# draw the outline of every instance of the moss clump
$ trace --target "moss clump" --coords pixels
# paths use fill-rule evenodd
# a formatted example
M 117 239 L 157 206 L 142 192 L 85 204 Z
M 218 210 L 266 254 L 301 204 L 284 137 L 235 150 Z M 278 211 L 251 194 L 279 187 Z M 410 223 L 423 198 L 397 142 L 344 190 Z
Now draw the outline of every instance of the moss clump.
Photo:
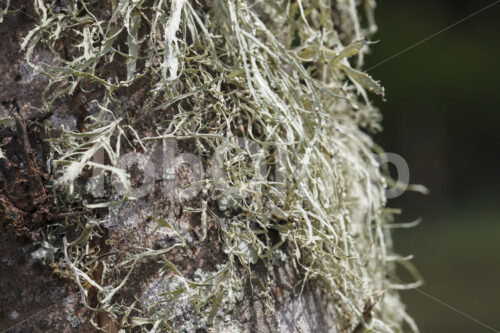
M 375 146 L 366 131 L 379 130 L 379 114 L 370 101 L 370 92 L 383 96 L 384 89 L 360 68 L 363 56 L 370 43 L 362 38 L 375 29 L 372 17 L 373 0 L 366 3 L 370 25 L 366 30 L 361 27 L 355 1 L 253 1 L 231 0 L 197 1 L 174 0 L 48 1 L 36 0 L 34 4 L 40 20 L 23 41 L 28 63 L 50 78 L 44 106 L 49 109 L 64 96 L 84 91 L 95 100 L 92 117 L 87 117 L 80 132 L 66 131 L 60 139 L 51 141 L 52 156 L 50 160 L 54 184 L 67 190 L 66 203 L 81 200 L 78 183 L 86 169 L 96 167 L 118 176 L 125 189 L 131 189 L 128 175 L 116 166 L 119 158 L 126 151 L 144 149 L 147 141 L 162 140 L 188 141 L 214 175 L 203 183 L 204 199 L 200 209 L 202 230 L 208 218 L 217 222 L 228 261 L 214 275 L 218 279 L 216 289 L 210 279 L 197 282 L 185 278 L 178 268 L 162 256 L 172 249 L 133 251 L 113 268 L 131 272 L 135 264 L 147 257 L 158 257 L 181 283 L 156 305 L 187 297 L 194 309 L 191 316 L 211 326 L 216 318 L 222 318 L 224 325 L 232 325 L 236 318 L 217 315 L 224 306 L 224 295 L 240 288 L 234 282 L 242 266 L 247 277 L 259 281 L 262 293 L 268 296 L 268 309 L 275 308 L 268 285 L 273 282 L 253 272 L 254 263 L 262 263 L 270 272 L 278 249 L 285 244 L 289 250 L 285 260 L 304 276 L 299 290 L 310 280 L 334 298 L 340 330 L 351 332 L 366 328 L 373 331 L 401 332 L 405 320 L 414 326 L 406 314 L 388 274 L 394 274 L 394 262 L 401 260 L 392 254 L 391 241 L 386 225 L 392 218 L 391 211 L 385 209 L 386 178 L 376 160 Z M 115 294 L 127 284 L 129 274 L 120 281 L 113 281 L 107 267 L 98 282 L 90 277 L 99 259 L 86 243 L 97 235 L 99 220 L 89 219 L 81 238 L 64 245 L 65 265 L 80 287 L 85 302 L 89 288 L 97 289 L 99 302 L 96 310 L 107 312 L 113 320 L 127 317 L 134 305 L 117 302 Z M 177 328 L 171 314 L 160 311 L 158 315 L 134 319 L 132 324 L 173 330 Z M 49 48 L 55 59 L 50 63 L 32 62 L 36 47 Z M 130 198 L 130 190 L 119 200 L 86 204 L 89 210 L 108 207 Z M 105 150 L 109 164 L 97 163 L 91 159 L 101 149 Z M 238 141 L 240 137 L 258 144 L 258 150 Z M 215 152 L 219 168 L 207 162 Z M 260 172 L 263 163 L 269 172 Z M 163 226 L 174 227 L 163 219 Z M 187 245 L 181 241 L 173 247 Z

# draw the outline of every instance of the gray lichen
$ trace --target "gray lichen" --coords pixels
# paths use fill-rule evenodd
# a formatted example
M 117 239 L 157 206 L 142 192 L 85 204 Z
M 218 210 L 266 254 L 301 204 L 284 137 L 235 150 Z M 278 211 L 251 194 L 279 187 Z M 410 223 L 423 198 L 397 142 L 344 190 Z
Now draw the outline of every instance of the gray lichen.
M 285 260 L 303 276 L 297 288 L 301 296 L 307 283 L 312 283 L 332 298 L 339 331 L 351 332 L 365 326 L 367 331 L 402 332 L 405 321 L 415 328 L 397 294 L 398 286 L 387 277 L 395 272 L 395 263 L 403 260 L 393 254 L 387 224 L 393 216 L 385 207 L 386 178 L 376 159 L 377 149 L 366 131 L 378 130 L 380 115 L 370 101 L 369 92 L 384 96 L 383 87 L 359 68 L 370 42 L 363 38 L 376 30 L 372 17 L 373 1 L 367 1 L 369 27 L 361 27 L 356 1 L 252 1 L 232 0 L 196 1 L 174 0 L 111 0 L 102 3 L 75 0 L 52 3 L 39 0 L 34 3 L 40 20 L 23 41 L 27 63 L 50 79 L 44 104 L 48 110 L 62 96 L 73 93 L 83 85 L 93 88 L 96 109 L 85 121 L 85 129 L 78 131 L 64 127 L 62 137 L 51 140 L 51 172 L 54 185 L 65 193 L 63 204 L 81 200 L 90 213 L 82 236 L 72 242 L 64 241 L 64 265 L 79 286 L 85 305 L 90 287 L 97 291 L 99 302 L 95 310 L 107 313 L 114 322 L 124 327 L 139 326 L 155 330 L 192 331 L 196 328 L 217 327 L 228 330 L 238 327 L 235 304 L 243 298 L 241 281 L 253 280 L 266 300 L 267 311 L 277 313 L 271 292 L 273 265 Z M 187 249 L 197 240 L 188 237 L 189 229 L 180 228 L 162 206 L 159 215 L 149 206 L 147 216 L 132 208 L 145 202 L 133 200 L 130 174 L 119 167 L 119 159 L 127 152 L 141 150 L 149 154 L 147 143 L 156 141 L 181 143 L 202 159 L 205 170 L 213 176 L 203 181 L 203 194 L 189 201 L 181 196 L 169 199 L 201 215 L 202 241 L 205 237 L 207 219 L 217 226 L 222 244 L 206 245 L 222 247 L 227 257 L 215 272 L 196 271 L 190 279 L 168 259 L 168 253 L 179 248 Z M 148 249 L 149 243 L 129 250 L 109 267 L 88 244 L 98 236 L 99 226 L 127 229 L 148 218 L 179 237 L 161 249 Z M 142 316 L 128 317 L 135 305 L 116 298 L 127 285 L 132 272 L 142 261 L 153 258 L 164 264 L 164 276 L 150 283 L 140 299 Z M 84 171 L 97 167 L 120 182 L 123 190 L 100 201 L 85 202 L 78 184 L 84 177 Z M 50 50 L 55 60 L 44 64 L 33 56 L 36 46 Z M 141 86 L 144 97 L 130 95 L 141 103 L 126 103 L 118 96 Z M 100 261 L 105 267 L 98 282 L 90 277 Z M 93 218 L 93 211 L 109 207 L 109 214 L 101 220 Z M 107 163 L 93 159 L 98 151 L 105 151 Z M 162 181 L 172 180 L 177 169 L 169 168 Z M 259 150 L 241 143 L 240 136 L 259 145 Z M 63 39 L 72 56 L 64 56 L 59 43 Z M 264 265 L 264 275 L 254 272 L 256 264 Z M 261 165 L 274 172 L 261 172 Z

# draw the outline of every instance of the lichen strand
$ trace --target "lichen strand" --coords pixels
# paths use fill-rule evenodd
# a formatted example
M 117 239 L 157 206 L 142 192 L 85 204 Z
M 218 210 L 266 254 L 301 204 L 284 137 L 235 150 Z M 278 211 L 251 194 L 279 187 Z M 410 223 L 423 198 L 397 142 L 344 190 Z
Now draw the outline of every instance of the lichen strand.
M 51 141 L 51 172 L 55 185 L 67 191 L 66 203 L 85 200 L 90 216 L 82 236 L 74 242 L 65 241 L 61 268 L 70 271 L 80 288 L 84 302 L 106 314 L 117 325 L 125 328 L 134 326 L 153 331 L 173 330 L 190 331 L 193 326 L 237 330 L 239 315 L 232 310 L 242 296 L 241 281 L 252 281 L 255 292 L 264 297 L 266 313 L 275 311 L 273 263 L 285 261 L 303 280 L 294 286 L 299 294 L 311 283 L 329 296 L 335 309 L 338 332 L 403 332 L 404 321 L 415 328 L 396 292 L 401 286 L 389 281 L 399 257 L 393 254 L 387 225 L 392 215 L 385 207 L 385 175 L 380 171 L 373 142 L 367 132 L 379 129 L 379 114 L 369 101 L 370 92 L 383 95 L 383 88 L 359 68 L 369 43 L 364 38 L 376 28 L 361 26 L 355 0 L 321 1 L 253 1 L 231 0 L 195 1 L 176 0 L 36 1 L 35 6 L 40 20 L 23 41 L 27 62 L 50 79 L 44 104 L 47 109 L 68 94 L 86 94 L 89 111 L 76 132 L 65 129 L 62 137 Z M 129 151 L 147 152 L 148 141 L 174 141 L 183 149 L 199 155 L 207 172 L 216 168 L 210 158 L 216 151 L 221 171 L 203 182 L 201 196 L 177 206 L 199 218 L 198 237 L 184 237 L 189 228 L 176 231 L 174 212 L 167 212 L 165 200 L 156 203 L 164 206 L 144 218 L 174 232 L 174 241 L 164 241 L 164 247 L 152 249 L 133 242 L 116 256 L 103 255 L 93 247 L 103 221 L 111 225 L 110 216 L 101 221 L 95 212 L 111 206 L 116 214 L 131 196 L 129 176 L 117 164 L 120 156 Z M 208 237 L 202 247 L 220 247 L 227 257 L 211 272 L 187 272 L 171 261 L 168 253 L 184 248 L 187 254 L 194 243 L 205 240 L 207 223 L 217 230 L 218 236 Z M 90 176 L 87 170 L 98 167 L 118 180 L 124 189 L 121 196 L 111 195 L 100 201 L 88 197 L 80 183 Z M 139 302 L 119 297 L 143 261 L 161 262 L 160 277 L 147 286 Z M 33 56 L 38 49 L 51 50 L 54 60 L 47 62 Z M 257 144 L 258 150 L 240 143 L 241 137 Z M 97 151 L 105 151 L 105 163 L 94 160 Z M 263 163 L 271 173 L 258 172 Z M 87 298 L 90 294 L 96 295 L 92 304 Z

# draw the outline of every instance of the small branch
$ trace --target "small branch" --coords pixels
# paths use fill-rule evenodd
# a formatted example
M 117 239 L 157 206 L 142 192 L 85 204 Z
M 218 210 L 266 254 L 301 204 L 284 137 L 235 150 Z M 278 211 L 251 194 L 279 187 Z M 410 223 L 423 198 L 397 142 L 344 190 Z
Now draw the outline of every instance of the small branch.
M 33 199 L 35 204 L 44 201 L 47 195 L 46 194 L 45 188 L 39 174 L 39 170 L 36 164 L 35 152 L 33 150 L 30 144 L 28 136 L 25 122 L 21 115 L 17 111 L 13 115 L 15 119 L 17 131 L 17 136 L 21 142 L 21 146 L 28 171 L 30 181 L 31 185 L 32 194 L 31 195 Z

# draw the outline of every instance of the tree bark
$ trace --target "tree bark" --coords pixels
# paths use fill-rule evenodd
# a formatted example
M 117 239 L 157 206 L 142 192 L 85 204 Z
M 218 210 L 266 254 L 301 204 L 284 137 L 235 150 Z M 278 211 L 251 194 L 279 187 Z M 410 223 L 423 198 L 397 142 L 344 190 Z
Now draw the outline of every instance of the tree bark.
M 85 307 L 98 308 L 101 297 L 97 287 L 85 286 L 88 296 L 82 300 L 81 291 L 71 275 L 50 260 L 54 256 L 61 258 L 63 251 L 54 249 L 46 238 L 50 220 L 66 221 L 65 234 L 69 243 L 78 238 L 82 230 L 78 225 L 67 222 L 85 212 L 65 210 L 54 204 L 52 186 L 46 162 L 50 150 L 44 140 L 57 137 L 64 128 L 83 132 L 88 124 L 85 119 L 93 113 L 92 99 L 102 94 L 79 86 L 72 96 L 58 100 L 48 114 L 40 113 L 44 92 L 49 80 L 29 66 L 20 47 L 24 38 L 37 22 L 38 13 L 33 9 L 33 1 L 21 0 L 12 3 L 0 26 L 3 45 L 0 49 L 0 117 L 7 117 L 14 113 L 17 121 L 18 132 L 12 132 L 6 127 L 2 135 L 3 153 L 0 181 L 1 216 L 0 249 L 0 331 L 13 332 L 95 332 L 91 322 L 109 332 L 128 331 L 140 331 L 139 325 L 120 325 L 131 318 L 115 318 L 102 312 L 94 312 Z M 186 211 L 182 201 L 165 204 L 168 200 L 157 187 L 148 196 L 94 213 L 104 222 L 94 232 L 94 237 L 89 245 L 98 249 L 96 255 L 100 262 L 90 274 L 93 281 L 101 281 L 106 271 L 122 258 L 122 254 L 138 247 L 159 250 L 174 246 L 179 240 L 179 236 L 163 230 L 156 232 L 156 217 L 160 216 L 174 224 L 187 245 L 173 250 L 164 256 L 185 275 L 194 279 L 200 272 L 212 272 L 225 263 L 227 256 L 220 239 L 221 226 L 214 216 L 202 217 L 201 211 Z M 332 304 L 334 298 L 312 280 L 299 287 L 305 273 L 287 261 L 273 267 L 267 288 L 276 308 L 274 313 L 267 308 L 269 301 L 262 293 L 263 289 L 248 277 L 242 280 L 242 299 L 224 306 L 233 306 L 230 313 L 240 324 L 239 328 L 219 326 L 212 327 L 213 331 L 284 332 L 336 332 L 342 325 Z M 113 297 L 135 306 L 128 316 L 146 317 L 151 300 L 168 291 L 172 280 L 166 279 L 164 264 L 155 257 L 137 262 L 124 287 Z M 356 39 L 356 30 L 348 1 L 332 1 L 332 15 L 337 33 L 346 45 Z M 133 85 L 116 93 L 116 98 L 127 103 L 127 117 L 137 117 L 136 112 L 147 104 L 147 86 Z M 153 142 L 146 145 L 144 154 L 152 160 L 156 170 L 160 170 L 164 143 Z M 175 310 L 170 322 L 179 323 L 189 320 L 192 310 L 188 304 Z M 51 53 L 42 47 L 36 47 L 33 52 L 38 62 L 52 62 Z M 266 276 L 266 268 L 258 263 L 251 267 L 254 275 Z M 191 144 L 178 144 L 177 153 L 196 152 Z M 75 35 L 63 37 L 59 46 L 63 53 L 69 42 L 64 39 L 80 37 Z M 132 182 L 139 182 L 147 175 L 135 175 L 130 170 Z M 187 172 L 179 182 L 188 184 L 192 177 Z M 207 199 L 205 194 L 201 194 L 196 200 L 207 206 Z M 151 124 L 138 123 L 138 127 L 154 130 Z M 103 11 L 108 10 L 111 1 L 102 2 Z M 51 126 L 50 133 L 44 132 L 43 123 Z M 240 264 L 241 277 L 246 275 L 246 268 Z M 128 271 L 123 271 L 117 280 L 125 278 Z M 202 1 L 208 9 L 211 5 L 210 1 Z M 284 252 L 293 250 L 285 244 Z M 172 112 L 167 111 L 165 117 L 172 117 Z M 103 195 L 91 190 L 95 197 Z M 148 327 L 155 327 L 153 321 Z

